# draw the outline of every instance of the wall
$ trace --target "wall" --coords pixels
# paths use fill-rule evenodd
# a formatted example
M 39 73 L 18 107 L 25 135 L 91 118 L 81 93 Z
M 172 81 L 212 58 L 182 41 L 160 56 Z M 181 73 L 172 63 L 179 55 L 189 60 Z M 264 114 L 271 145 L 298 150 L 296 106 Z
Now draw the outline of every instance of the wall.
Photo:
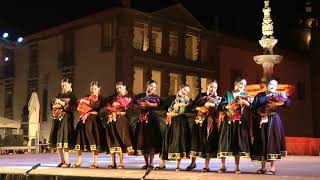
M 303 99 L 297 99 L 297 93 L 291 98 L 292 102 L 291 108 L 280 110 L 281 115 L 287 136 L 306 136 L 311 137 L 313 136 L 312 117 L 311 92 L 310 71 L 308 63 L 303 63 L 303 59 L 302 55 L 286 52 L 282 62 L 274 67 L 274 75 L 280 79 L 280 83 L 283 83 L 295 85 L 299 82 L 304 84 L 304 95 Z M 233 85 L 231 84 L 232 74 L 239 74 L 247 80 L 249 84 L 256 83 L 260 81 L 263 71 L 261 65 L 256 64 L 253 59 L 253 56 L 258 55 L 257 51 L 253 49 L 247 48 L 248 46 L 244 44 L 242 49 L 240 45 L 224 45 L 220 46 L 219 79 L 219 94 L 224 95 L 226 90 L 231 90 Z

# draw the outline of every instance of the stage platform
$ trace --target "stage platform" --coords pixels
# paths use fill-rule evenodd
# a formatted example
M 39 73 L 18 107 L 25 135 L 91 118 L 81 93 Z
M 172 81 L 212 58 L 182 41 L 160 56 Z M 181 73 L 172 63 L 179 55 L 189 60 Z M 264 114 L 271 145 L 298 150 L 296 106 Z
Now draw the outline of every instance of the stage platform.
M 0 155 L 0 180 L 55 180 L 81 180 L 104 179 L 143 179 L 144 175 L 146 179 L 166 179 L 183 180 L 190 179 L 194 180 L 201 179 L 210 179 L 215 180 L 219 179 L 224 180 L 232 179 L 243 180 L 252 180 L 257 179 L 262 180 L 266 179 L 271 180 L 275 179 L 284 180 L 303 180 L 320 179 L 320 156 L 288 156 L 279 162 L 278 170 L 275 176 L 265 175 L 258 175 L 254 173 L 259 169 L 259 163 L 250 161 L 250 159 L 241 158 L 241 169 L 244 174 L 234 174 L 234 158 L 227 159 L 227 173 L 223 174 L 216 173 L 220 166 L 220 161 L 217 159 L 212 159 L 210 165 L 211 172 L 207 173 L 202 173 L 201 170 L 203 168 L 204 160 L 202 159 L 197 160 L 197 168 L 191 172 L 184 171 L 176 172 L 175 169 L 175 161 L 167 161 L 167 170 L 152 170 L 148 172 L 139 168 L 145 163 L 142 156 L 124 156 L 124 163 L 125 169 L 109 169 L 105 168 L 110 164 L 110 156 L 101 153 L 100 152 L 98 162 L 99 169 L 91 169 L 87 168 L 92 164 L 91 153 L 83 153 L 83 161 L 82 168 L 56 168 L 58 158 L 56 154 L 45 153 L 47 154 L 29 154 L 7 155 Z M 185 169 L 191 161 L 188 159 L 183 159 L 180 168 Z M 26 172 L 39 162 L 41 166 L 31 171 L 27 177 Z M 160 162 L 157 154 L 154 162 L 156 165 Z M 75 162 L 75 153 L 73 153 L 71 157 L 71 162 Z

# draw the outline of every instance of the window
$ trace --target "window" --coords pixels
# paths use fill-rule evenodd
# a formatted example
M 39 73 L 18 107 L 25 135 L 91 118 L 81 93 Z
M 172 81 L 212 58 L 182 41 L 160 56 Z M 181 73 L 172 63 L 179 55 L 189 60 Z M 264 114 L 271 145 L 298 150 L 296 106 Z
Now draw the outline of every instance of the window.
M 38 46 L 36 45 L 32 45 L 34 46 L 30 46 L 30 51 L 29 68 L 29 78 L 37 78 L 39 73 L 38 70 Z
M 185 48 L 186 46 L 185 53 L 185 58 L 190 60 L 193 61 L 197 61 L 198 59 L 198 51 L 199 37 L 193 35 L 187 34 L 186 33 L 185 40 Z
M 156 93 L 159 97 L 161 94 L 161 72 L 156 70 L 152 70 L 152 79 L 156 81 L 157 83 Z
M 147 51 L 149 47 L 148 30 L 149 27 L 148 24 L 135 22 L 134 25 L 133 30 L 134 32 L 133 45 L 132 45 L 135 49 L 143 51 Z
M 11 119 L 13 118 L 13 87 L 5 87 L 5 107 L 4 116 Z
M 12 89 L 6 89 L 5 92 L 5 108 L 11 108 L 13 105 L 13 94 Z
M 168 52 L 170 56 L 176 56 L 178 51 L 178 37 L 177 33 L 173 32 L 170 32 L 169 35 L 169 48 Z
M 206 93 L 207 87 L 212 80 L 208 78 L 201 78 L 201 93 Z
M 152 38 L 151 42 L 152 50 L 153 52 L 159 54 L 161 53 L 162 43 L 162 33 L 161 29 L 155 26 L 153 26 L 152 29 Z
M 38 89 L 38 80 L 39 76 L 38 63 L 38 45 L 36 44 L 30 46 L 30 51 L 29 66 L 28 79 L 27 86 L 27 90 L 28 94 L 31 94 L 32 91 L 37 91 Z
M 193 99 L 195 99 L 195 98 L 199 93 L 198 83 L 199 77 L 195 76 L 187 75 L 186 78 L 186 84 L 188 84 L 190 86 L 191 90 L 189 94 L 189 97 Z
M 134 94 L 138 94 L 144 92 L 143 75 L 143 68 L 139 67 L 134 67 L 134 73 L 133 88 L 133 92 Z
M 182 83 L 182 76 L 181 74 L 171 73 L 169 74 L 170 80 L 169 96 L 170 95 L 176 95 L 179 89 L 179 87 Z
M 59 55 L 58 66 L 60 68 L 62 68 L 66 66 L 72 66 L 74 63 L 74 32 L 72 31 L 68 31 L 64 32 L 63 36 L 59 36 L 57 40 L 58 40 L 58 51 Z
M 112 47 L 112 23 L 105 23 L 103 24 L 102 25 L 101 35 L 102 41 L 101 41 L 102 43 L 102 49 L 105 50 L 106 50 Z

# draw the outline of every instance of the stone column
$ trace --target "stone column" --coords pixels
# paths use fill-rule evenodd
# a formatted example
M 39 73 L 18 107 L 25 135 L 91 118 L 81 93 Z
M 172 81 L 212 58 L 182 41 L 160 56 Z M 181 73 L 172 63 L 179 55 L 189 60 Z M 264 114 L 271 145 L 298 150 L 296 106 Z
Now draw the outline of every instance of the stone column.
M 197 84 L 198 94 L 200 94 L 202 89 L 201 88 L 201 76 L 202 75 L 198 74 L 198 83 Z
M 197 57 L 197 61 L 201 61 L 202 62 L 203 61 L 202 57 L 202 53 L 201 55 L 202 52 L 201 50 L 202 48 L 202 44 L 201 46 L 202 40 L 200 39 L 204 38 L 203 34 L 199 33 L 198 36 L 197 48 L 198 52 Z
M 156 47 L 153 47 L 152 40 L 152 25 L 151 21 L 149 21 L 148 26 L 148 51 L 150 52 L 155 51 L 152 49 Z
M 168 55 L 169 47 L 169 32 L 167 28 L 165 27 L 163 27 L 162 30 L 162 44 L 161 51 L 162 55 L 166 56 Z
M 182 30 L 178 32 L 178 57 L 180 62 L 184 62 L 185 58 L 185 48 L 186 50 L 185 41 L 185 31 Z

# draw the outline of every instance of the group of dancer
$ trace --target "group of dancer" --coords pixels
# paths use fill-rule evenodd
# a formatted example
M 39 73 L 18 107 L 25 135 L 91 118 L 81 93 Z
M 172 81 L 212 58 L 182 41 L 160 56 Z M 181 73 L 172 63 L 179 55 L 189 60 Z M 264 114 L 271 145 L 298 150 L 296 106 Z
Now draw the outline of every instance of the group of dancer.
M 226 157 L 235 156 L 235 173 L 241 173 L 239 165 L 240 157 L 249 157 L 253 160 L 261 162 L 261 167 L 256 173 L 274 175 L 276 171 L 275 161 L 286 155 L 285 136 L 281 120 L 277 111 L 278 107 L 287 106 L 290 102 L 285 92 L 277 93 L 277 80 L 270 80 L 266 91 L 251 97 L 246 94 L 245 89 L 247 82 L 244 78 L 235 81 L 233 90 L 229 91 L 221 98 L 217 93 L 218 84 L 216 80 L 209 83 L 205 93 L 201 93 L 193 100 L 189 97 L 190 87 L 186 84 L 182 84 L 175 96 L 170 96 L 164 100 L 155 94 L 157 86 L 156 81 L 152 80 L 146 84 L 146 91 L 133 97 L 129 95 L 123 82 L 119 82 L 115 84 L 116 93 L 109 97 L 105 98 L 100 95 L 101 87 L 98 81 L 93 81 L 90 85 L 90 95 L 77 99 L 73 93 L 71 81 L 65 78 L 61 82 L 61 92 L 51 102 L 53 123 L 49 141 L 51 147 L 56 148 L 60 158 L 59 167 L 80 167 L 82 162 L 81 157 L 82 151 L 92 151 L 93 163 L 90 167 L 97 168 L 98 151 L 104 151 L 111 154 L 111 163 L 107 168 L 124 168 L 123 161 L 123 152 L 132 155 L 143 155 L 146 163 L 141 168 L 165 169 L 167 160 L 176 160 L 176 171 L 180 171 L 180 161 L 185 158 L 191 158 L 191 163 L 185 170 L 190 171 L 196 167 L 196 158 L 205 158 L 205 163 L 202 172 L 210 172 L 209 163 L 211 158 L 221 158 L 221 167 L 218 172 L 223 173 L 227 172 Z M 164 109 L 166 113 L 164 132 L 160 130 L 162 121 L 156 110 Z M 69 150 L 77 150 L 77 158 L 75 163 L 71 165 L 69 158 Z M 252 144 L 249 130 L 249 119 L 251 115 L 254 140 Z M 131 110 L 137 111 L 138 115 L 134 123 L 134 130 L 131 121 Z M 154 167 L 154 155 L 159 153 L 161 160 L 159 166 Z M 79 117 L 77 125 L 74 131 L 74 111 L 79 111 Z M 270 170 L 266 171 L 266 162 L 271 162 Z M 119 161 L 115 163 L 117 154 Z M 189 116 L 192 112 L 196 116 Z

